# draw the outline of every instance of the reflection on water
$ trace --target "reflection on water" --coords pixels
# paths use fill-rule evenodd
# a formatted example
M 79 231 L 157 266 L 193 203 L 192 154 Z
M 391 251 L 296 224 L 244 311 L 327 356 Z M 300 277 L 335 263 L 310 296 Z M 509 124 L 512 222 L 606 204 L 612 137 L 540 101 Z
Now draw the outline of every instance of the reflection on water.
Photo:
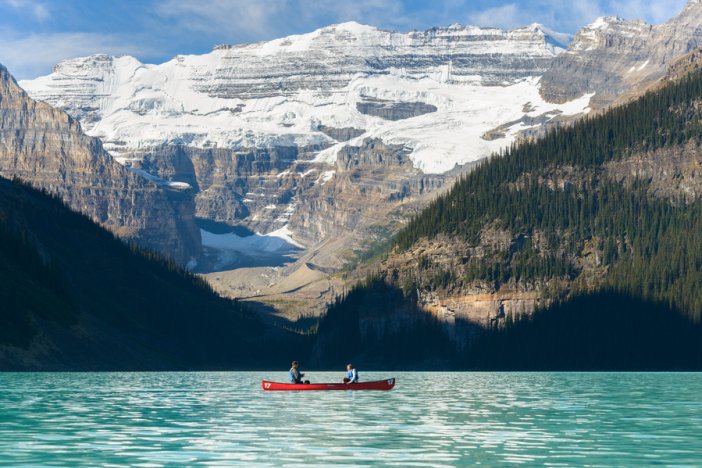
M 437 466 L 519 464 L 585 465 L 702 464 L 702 374 L 652 373 L 392 373 L 399 379 L 396 389 L 390 392 L 263 392 L 259 387 L 261 378 L 285 379 L 285 373 L 93 373 L 71 374 L 35 373 L 24 374 L 0 373 L 0 465 L 118 465 L 149 466 L 205 464 L 210 465 L 240 465 L 303 466 L 310 463 L 360 465 Z M 314 381 L 337 381 L 341 374 L 308 373 Z M 366 372 L 362 376 L 369 380 L 392 375 Z

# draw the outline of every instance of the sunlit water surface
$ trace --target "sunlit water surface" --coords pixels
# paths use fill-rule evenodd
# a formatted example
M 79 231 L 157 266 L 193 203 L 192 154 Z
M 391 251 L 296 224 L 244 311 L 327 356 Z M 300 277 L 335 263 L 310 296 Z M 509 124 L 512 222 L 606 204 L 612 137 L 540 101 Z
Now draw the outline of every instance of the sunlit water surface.
M 237 465 L 304 466 L 310 464 L 354 465 L 445 466 L 514 464 L 587 465 L 644 465 L 657 464 L 702 465 L 702 374 L 638 373 L 393 373 L 398 385 L 392 392 L 262 392 L 260 382 L 264 377 L 283 381 L 287 375 L 279 372 L 259 373 L 0 373 L 0 465 L 121 465 L 140 466 Z M 338 381 L 340 373 L 308 373 L 312 381 Z M 363 379 L 384 378 L 391 374 L 365 372 Z

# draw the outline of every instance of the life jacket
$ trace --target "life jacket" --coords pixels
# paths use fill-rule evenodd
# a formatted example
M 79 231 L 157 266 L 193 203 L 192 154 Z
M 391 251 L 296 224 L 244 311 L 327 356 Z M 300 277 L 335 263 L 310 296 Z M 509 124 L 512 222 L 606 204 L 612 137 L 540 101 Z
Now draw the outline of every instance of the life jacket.
M 291 383 L 301 383 L 301 379 L 299 374 L 299 370 L 295 369 L 296 368 L 291 368 L 289 372 L 289 378 Z
M 359 376 L 357 371 L 355 370 L 357 369 L 352 369 L 348 371 L 348 379 L 352 382 L 358 382 L 359 380 Z

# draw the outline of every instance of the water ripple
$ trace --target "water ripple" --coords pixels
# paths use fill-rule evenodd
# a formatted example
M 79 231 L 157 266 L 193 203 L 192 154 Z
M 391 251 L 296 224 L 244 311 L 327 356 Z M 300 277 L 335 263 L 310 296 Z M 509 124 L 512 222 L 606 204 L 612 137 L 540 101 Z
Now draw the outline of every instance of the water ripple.
M 395 373 L 399 383 L 392 392 L 261 392 L 261 378 L 285 379 L 281 373 L 158 373 L 0 374 L 0 465 L 87 465 L 155 467 L 193 465 L 220 466 L 305 466 L 311 464 L 343 466 L 365 465 L 442 467 L 507 464 L 598 465 L 702 464 L 702 382 L 701 374 L 633 373 Z M 309 373 L 317 382 L 338 380 L 339 374 Z M 368 379 L 389 377 L 385 374 L 364 373 Z

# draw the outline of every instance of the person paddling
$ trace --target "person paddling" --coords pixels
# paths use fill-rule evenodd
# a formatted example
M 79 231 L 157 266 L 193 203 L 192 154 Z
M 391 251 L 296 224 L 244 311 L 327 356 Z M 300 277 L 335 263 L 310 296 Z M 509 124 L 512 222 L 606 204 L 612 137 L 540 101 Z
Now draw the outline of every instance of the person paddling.
M 353 365 L 354 364 L 348 364 L 346 368 L 347 370 L 347 377 L 344 378 L 343 381 L 345 384 L 358 383 L 359 379 L 359 376 L 357 371 Z
M 290 378 L 290 383 L 301 384 L 310 384 L 309 380 L 303 382 L 302 378 L 305 374 L 300 372 L 299 365 L 298 361 L 293 361 L 289 372 Z
M 293 383 L 297 384 L 301 384 L 303 383 L 302 378 L 305 375 L 299 371 L 299 365 L 298 361 L 293 361 L 289 373 L 290 382 Z

